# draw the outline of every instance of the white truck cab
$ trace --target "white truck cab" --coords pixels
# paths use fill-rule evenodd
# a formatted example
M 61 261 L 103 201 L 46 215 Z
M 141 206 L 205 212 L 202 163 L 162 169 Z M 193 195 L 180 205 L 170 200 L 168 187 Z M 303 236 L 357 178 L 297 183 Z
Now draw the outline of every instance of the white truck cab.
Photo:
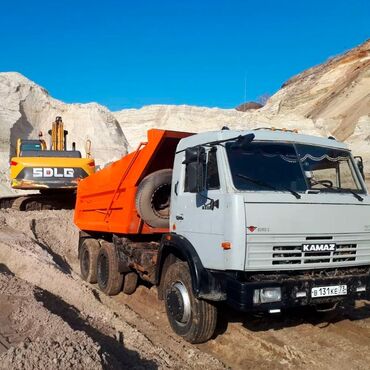
M 290 132 L 262 129 L 251 131 L 236 131 L 226 130 L 198 134 L 181 140 L 177 148 L 173 170 L 170 224 L 171 232 L 181 236 L 192 245 L 202 265 L 219 282 L 219 290 L 224 294 L 216 295 L 217 289 L 211 289 L 203 296 L 209 299 L 222 297 L 238 309 L 275 311 L 288 306 L 335 304 L 344 299 L 369 297 L 370 237 L 370 201 L 360 169 L 347 146 L 331 138 L 321 138 Z

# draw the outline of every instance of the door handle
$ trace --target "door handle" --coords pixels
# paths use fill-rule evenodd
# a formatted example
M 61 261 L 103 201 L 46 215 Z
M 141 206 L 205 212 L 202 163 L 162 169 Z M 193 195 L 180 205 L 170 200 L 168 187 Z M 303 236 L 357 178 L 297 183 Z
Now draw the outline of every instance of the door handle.
M 183 220 L 184 219 L 182 215 L 176 215 L 176 220 Z

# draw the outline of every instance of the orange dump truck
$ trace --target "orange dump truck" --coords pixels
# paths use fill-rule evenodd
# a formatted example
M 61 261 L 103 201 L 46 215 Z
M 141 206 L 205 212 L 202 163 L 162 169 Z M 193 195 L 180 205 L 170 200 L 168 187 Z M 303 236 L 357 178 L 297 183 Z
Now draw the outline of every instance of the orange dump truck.
M 184 266 L 178 262 L 183 260 L 180 243 L 175 244 L 169 231 L 170 204 L 172 173 L 176 149 L 180 140 L 192 135 L 192 133 L 153 129 L 148 131 L 148 141 L 140 144 L 136 150 L 98 172 L 79 182 L 74 217 L 74 222 L 80 228 L 79 249 L 81 277 L 89 283 L 98 283 L 100 290 L 109 295 L 114 295 L 122 291 L 127 294 L 131 294 L 135 291 L 139 278 L 159 286 L 159 298 L 164 299 L 164 276 L 175 273 L 169 269 L 170 264 L 177 268 L 177 274 L 182 274 L 187 281 L 179 288 L 174 287 L 168 299 L 169 305 L 167 311 L 171 325 L 176 332 L 190 342 L 197 343 L 207 341 L 214 332 L 216 321 L 215 305 L 208 305 L 203 299 L 199 304 L 197 316 L 191 317 L 190 299 L 198 300 L 192 296 L 191 275 L 198 274 L 198 281 L 202 272 L 194 268 L 190 271 L 187 267 L 183 273 Z M 205 315 L 198 324 L 200 314 Z M 177 283 L 167 280 L 167 285 Z M 179 307 L 182 301 L 186 305 Z
M 137 150 L 125 156 L 87 179 L 79 183 L 75 214 L 75 223 L 81 230 L 95 232 L 135 235 L 162 234 L 168 231 L 169 205 L 172 167 L 178 141 L 192 134 L 188 133 L 153 129 L 148 132 L 148 142 L 140 144 Z M 152 189 L 153 181 L 158 183 L 158 187 Z M 155 175 L 143 181 L 148 175 Z M 148 195 L 152 199 L 147 199 Z

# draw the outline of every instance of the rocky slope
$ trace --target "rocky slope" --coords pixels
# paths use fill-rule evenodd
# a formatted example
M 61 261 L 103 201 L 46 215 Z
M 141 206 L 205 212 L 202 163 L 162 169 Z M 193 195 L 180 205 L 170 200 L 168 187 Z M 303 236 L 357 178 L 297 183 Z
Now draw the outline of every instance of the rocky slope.
M 324 63 L 309 69 L 287 81 L 279 91 L 271 98 L 266 106 L 260 111 L 264 114 L 266 112 L 278 116 L 284 116 L 292 114 L 311 119 L 318 128 L 332 134 L 340 140 L 347 140 L 355 133 L 358 128 L 370 130 L 370 39 L 360 46 L 353 49 Z
M 76 142 L 78 148 L 84 156 L 85 141 L 89 138 L 92 142 L 92 153 L 98 165 L 102 165 L 120 157 L 127 152 L 127 141 L 121 128 L 114 116 L 104 107 L 95 103 L 85 104 L 66 104 L 51 97 L 46 90 L 18 73 L 0 73 L 0 184 L 0 193 L 5 193 L 8 189 L 8 179 L 9 159 L 14 153 L 17 138 L 37 138 L 39 131 L 43 132 L 47 140 L 49 135 L 47 133 L 56 116 L 62 116 L 66 128 L 69 132 L 69 150 L 72 141 Z

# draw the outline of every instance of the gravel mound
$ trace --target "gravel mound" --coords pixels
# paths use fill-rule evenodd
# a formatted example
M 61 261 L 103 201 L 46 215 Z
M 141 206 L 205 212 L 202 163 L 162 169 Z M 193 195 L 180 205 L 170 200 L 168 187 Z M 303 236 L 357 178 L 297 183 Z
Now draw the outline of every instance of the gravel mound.
M 0 337 L 7 350 L 0 354 L 0 369 L 49 369 L 53 368 L 74 369 L 99 369 L 116 367 L 117 363 L 114 357 L 104 352 L 98 343 L 94 342 L 85 332 L 75 330 L 60 316 L 51 312 L 41 297 L 48 293 L 37 287 L 17 277 L 4 265 L 0 263 Z
M 103 365 L 106 361 L 100 353 L 100 347 L 82 333 L 75 333 L 72 337 L 62 336 L 58 336 L 53 339 L 37 338 L 34 342 L 28 341 L 23 342 L 16 347 L 12 347 L 4 354 L 0 358 L 0 369 L 23 369 L 27 370 L 36 369 L 49 369 L 53 368 L 74 369 L 103 369 Z

